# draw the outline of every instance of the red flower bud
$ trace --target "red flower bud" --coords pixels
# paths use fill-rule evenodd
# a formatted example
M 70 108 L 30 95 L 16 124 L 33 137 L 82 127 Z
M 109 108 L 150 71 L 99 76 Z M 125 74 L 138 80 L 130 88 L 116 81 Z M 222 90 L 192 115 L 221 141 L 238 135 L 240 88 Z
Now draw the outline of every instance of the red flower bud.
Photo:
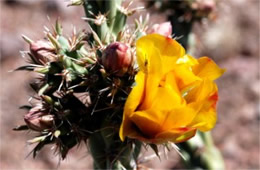
M 216 9 L 216 1 L 214 0 L 197 0 L 193 2 L 191 7 L 196 10 L 198 10 L 200 15 L 206 16 L 213 11 L 217 10 Z
M 30 45 L 30 51 L 32 55 L 33 58 L 34 56 L 34 61 L 38 63 L 39 64 L 43 64 L 49 61 L 53 61 L 55 56 L 54 51 L 55 53 L 55 48 L 49 43 L 47 41 L 39 40 L 40 41 L 32 42 Z
M 54 116 L 52 115 L 50 115 L 43 111 L 42 107 L 43 106 L 39 105 L 37 106 L 36 106 L 31 109 L 30 109 L 29 113 L 24 116 L 24 120 L 29 128 L 36 131 L 42 131 L 42 130 L 51 128 L 53 124 Z
M 152 28 L 147 32 L 150 34 L 155 33 L 160 34 L 164 36 L 169 37 L 172 35 L 172 26 L 170 22 L 163 22 L 165 23 L 157 24 L 153 25 Z
M 133 56 L 130 48 L 128 45 L 118 42 L 114 42 L 107 46 L 107 47 L 104 51 L 101 59 L 101 63 L 104 67 L 106 71 L 116 75 L 119 76 L 123 76 L 129 69 L 132 65 L 133 61 Z
M 204 0 L 200 3 L 199 7 L 201 10 L 207 13 L 209 13 L 215 10 L 216 8 L 216 2 L 213 0 L 206 0 L 208 1 Z

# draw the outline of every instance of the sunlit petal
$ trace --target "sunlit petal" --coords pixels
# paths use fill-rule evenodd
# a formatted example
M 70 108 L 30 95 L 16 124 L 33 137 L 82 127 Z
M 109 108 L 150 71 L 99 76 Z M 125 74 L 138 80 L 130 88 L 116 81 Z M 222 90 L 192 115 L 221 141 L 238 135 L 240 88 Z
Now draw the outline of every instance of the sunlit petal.
M 202 58 L 198 59 L 199 64 L 196 65 L 192 67 L 194 74 L 202 78 L 206 78 L 212 80 L 214 80 L 221 76 L 225 71 L 225 69 L 222 69 L 219 67 L 217 65 L 214 61 L 207 57 L 200 57 Z

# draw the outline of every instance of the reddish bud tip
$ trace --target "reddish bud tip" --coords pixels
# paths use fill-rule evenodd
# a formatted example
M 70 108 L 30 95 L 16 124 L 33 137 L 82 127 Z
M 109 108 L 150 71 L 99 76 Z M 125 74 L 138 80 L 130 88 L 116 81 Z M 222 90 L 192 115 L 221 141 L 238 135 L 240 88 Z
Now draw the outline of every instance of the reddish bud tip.
M 48 41 L 39 40 L 39 41 L 34 42 L 30 44 L 30 51 L 33 56 L 35 61 L 39 64 L 43 64 L 47 62 L 47 61 L 51 61 L 54 59 L 52 59 L 55 54 L 54 55 L 55 50 L 50 43 L 46 42 Z
M 42 130 L 51 128 L 53 124 L 54 117 L 53 115 L 49 115 L 43 111 L 42 107 L 43 106 L 39 105 L 34 107 L 24 116 L 24 120 L 29 128 L 36 131 L 42 131 Z
M 101 59 L 101 63 L 104 67 L 107 72 L 112 73 L 118 76 L 123 76 L 129 69 L 132 65 L 133 61 L 133 56 L 130 48 L 128 45 L 118 42 L 114 42 L 107 46 L 107 47 L 104 51 Z

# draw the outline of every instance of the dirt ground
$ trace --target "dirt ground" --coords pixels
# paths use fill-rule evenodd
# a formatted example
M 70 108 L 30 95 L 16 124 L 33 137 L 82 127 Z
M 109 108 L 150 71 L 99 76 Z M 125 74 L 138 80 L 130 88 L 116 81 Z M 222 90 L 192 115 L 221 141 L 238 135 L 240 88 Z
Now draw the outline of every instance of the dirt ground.
M 215 143 L 222 152 L 227 170 L 244 169 L 260 169 L 259 140 L 260 102 L 259 101 L 260 94 L 259 53 L 259 45 L 260 0 L 220 0 L 218 15 L 216 20 L 195 26 L 194 31 L 197 42 L 195 55 L 199 57 L 205 55 L 212 57 L 220 66 L 228 70 L 217 82 L 219 86 L 218 121 L 216 126 L 212 131 Z M 43 38 L 43 27 L 54 23 L 56 18 L 60 18 L 66 33 L 72 34 L 72 25 L 76 25 L 78 29 L 86 28 L 86 24 L 81 18 L 84 14 L 83 10 L 79 7 L 66 7 L 66 3 L 62 0 L 44 1 L 43 0 L 25 1 L 18 0 L 7 3 L 3 0 L 0 0 L 0 49 L 1 53 L 0 68 L 0 121 L 1 129 L 0 147 L 1 151 L 0 160 L 0 169 L 10 170 L 45 169 L 91 169 L 92 165 L 92 161 L 83 143 L 79 148 L 75 148 L 71 150 L 66 160 L 60 162 L 58 156 L 54 155 L 51 147 L 43 149 L 37 158 L 33 160 L 32 155 L 28 156 L 33 146 L 26 145 L 26 141 L 35 134 L 24 132 L 14 132 L 11 128 L 23 123 L 23 118 L 24 112 L 18 109 L 21 105 L 26 104 L 28 99 L 32 93 L 29 88 L 28 84 L 32 79 L 32 75 L 25 72 L 8 72 L 11 70 L 26 63 L 20 55 L 19 51 L 24 50 L 28 50 L 28 46 L 21 38 L 22 33 L 35 40 Z M 174 150 L 169 155 L 168 160 L 160 161 L 156 158 L 146 164 L 155 169 L 173 169 L 179 165 L 180 158 Z M 152 20 L 151 23 L 162 22 L 166 19 L 165 15 L 150 11 Z M 50 21 L 46 18 L 48 14 Z

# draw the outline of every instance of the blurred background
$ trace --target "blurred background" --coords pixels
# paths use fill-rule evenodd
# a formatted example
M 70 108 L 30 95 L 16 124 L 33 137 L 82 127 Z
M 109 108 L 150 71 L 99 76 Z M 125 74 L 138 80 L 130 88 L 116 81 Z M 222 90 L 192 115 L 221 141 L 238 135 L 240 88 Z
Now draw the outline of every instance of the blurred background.
M 206 55 L 211 57 L 223 68 L 227 69 L 226 73 L 217 82 L 219 86 L 218 123 L 212 132 L 215 143 L 222 153 L 226 164 L 226 169 L 232 170 L 237 169 L 259 169 L 260 162 L 259 151 L 259 135 L 260 105 L 259 101 L 260 93 L 259 48 L 260 4 L 260 0 L 220 0 L 218 7 L 217 14 L 213 20 L 203 22 L 194 26 L 193 30 L 196 44 L 193 48 L 193 52 L 196 57 Z M 60 0 L 12 0 L 14 1 L 0 0 L 0 65 L 0 117 L 1 132 L 0 145 L 0 169 L 75 169 L 91 169 L 92 165 L 92 161 L 84 144 L 79 147 L 71 150 L 66 160 L 60 161 L 58 156 L 53 154 L 52 148 L 48 147 L 42 150 L 40 154 L 34 160 L 29 154 L 33 147 L 26 144 L 26 141 L 36 134 L 24 132 L 18 132 L 12 131 L 12 128 L 23 123 L 23 119 L 24 111 L 17 108 L 22 105 L 26 104 L 32 93 L 29 86 L 29 82 L 33 81 L 33 75 L 26 72 L 9 72 L 17 67 L 25 64 L 25 59 L 22 58 L 19 51 L 28 50 L 28 45 L 22 40 L 21 35 L 24 34 L 34 40 L 42 39 L 44 36 L 43 29 L 44 25 L 50 28 L 52 23 L 53 25 L 58 17 L 62 22 L 64 30 L 68 35 L 72 34 L 73 24 L 78 29 L 85 29 L 88 25 L 80 18 L 85 15 L 82 7 L 66 7 L 67 2 Z M 162 158 L 161 162 L 157 157 L 145 163 L 150 168 L 171 169 L 183 168 L 180 163 L 181 159 L 173 149 L 169 154 L 167 159 Z M 167 14 L 163 12 L 159 13 L 151 9 L 131 16 L 129 23 L 133 24 L 133 19 L 139 15 L 144 15 L 150 11 L 150 24 L 160 23 L 167 20 Z M 144 6 L 142 0 L 135 1 L 135 6 Z M 153 152 L 145 151 L 146 156 Z

